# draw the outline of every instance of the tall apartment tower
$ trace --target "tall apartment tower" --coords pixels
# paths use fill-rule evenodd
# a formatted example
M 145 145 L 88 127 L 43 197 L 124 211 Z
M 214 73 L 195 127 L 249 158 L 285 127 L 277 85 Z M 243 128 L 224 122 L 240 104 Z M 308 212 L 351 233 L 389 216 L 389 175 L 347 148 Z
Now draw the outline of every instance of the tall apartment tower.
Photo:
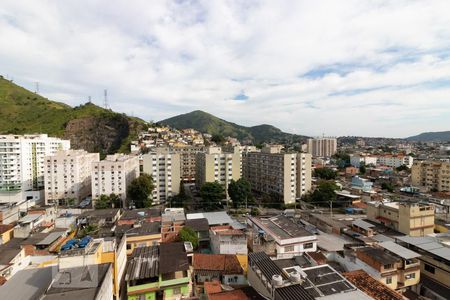
M 160 148 L 143 156 L 143 172 L 152 176 L 155 187 L 152 195 L 153 197 L 153 203 L 163 203 L 170 197 L 177 195 L 180 189 L 180 182 L 181 178 L 180 173 L 180 154 L 174 153 L 165 148 Z
M 42 190 L 44 187 L 44 173 L 45 157 L 53 154 L 60 150 L 66 150 L 70 149 L 70 141 L 52 137 L 45 134 L 37 135 L 0 135 L 0 199 L 7 201 L 25 200 L 24 192 Z
M 52 204 L 60 200 L 74 198 L 79 201 L 88 196 L 91 195 L 91 183 L 92 163 L 100 161 L 99 153 L 89 153 L 83 150 L 62 150 L 51 156 L 46 157 L 44 170 L 45 186 L 45 201 L 46 205 Z
M 418 187 L 424 187 L 429 190 L 444 191 L 450 191 L 450 163 L 448 162 L 436 161 L 432 160 L 420 161 L 415 160 L 411 168 L 411 175 L 412 185 Z
M 196 157 L 197 153 L 201 153 L 205 152 L 205 146 L 183 146 L 181 147 L 175 147 L 171 148 L 172 152 L 180 155 L 180 175 L 183 182 L 195 182 L 196 174 Z
M 240 177 L 240 153 L 237 149 L 233 152 L 223 152 L 221 147 L 208 147 L 205 153 L 197 153 L 196 160 L 196 184 L 199 188 L 206 182 L 212 182 L 216 181 L 224 185 L 226 191 L 227 191 L 229 182 L 233 179 L 237 181 Z
M 337 151 L 337 139 L 335 138 L 327 137 L 323 137 L 321 138 L 312 138 L 308 139 L 307 144 L 307 152 L 311 154 L 314 157 L 330 157 L 336 153 Z
M 250 182 L 253 190 L 267 194 L 278 194 L 285 204 L 295 203 L 296 198 L 300 197 L 306 193 L 311 189 L 311 155 L 302 153 L 282 153 L 279 145 L 266 146 L 259 152 L 248 152 L 243 154 L 243 177 Z
M 127 195 L 127 188 L 131 181 L 139 176 L 139 157 L 120 154 L 115 154 L 113 155 L 109 155 L 102 161 L 92 163 L 92 173 L 91 177 L 92 183 L 92 196 L 94 201 L 102 195 L 109 195 L 113 193 L 117 195 L 122 199 L 124 208 Z

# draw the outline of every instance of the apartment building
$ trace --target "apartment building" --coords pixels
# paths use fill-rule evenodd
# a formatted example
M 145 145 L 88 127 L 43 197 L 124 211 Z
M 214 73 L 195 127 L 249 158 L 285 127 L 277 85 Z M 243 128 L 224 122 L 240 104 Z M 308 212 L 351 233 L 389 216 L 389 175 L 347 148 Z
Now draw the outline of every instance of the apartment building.
M 61 150 L 54 155 L 46 157 L 44 168 L 45 194 L 45 201 L 46 205 L 55 203 L 57 201 L 65 199 L 74 198 L 79 202 L 80 201 L 91 194 L 91 183 L 92 163 L 100 161 L 99 153 L 89 153 L 83 150 Z
M 423 187 L 431 191 L 450 191 L 450 162 L 446 162 L 430 160 L 424 161 L 414 161 L 411 170 L 411 175 L 412 185 L 418 187 Z
M 307 140 L 307 152 L 311 154 L 312 156 L 317 157 L 330 157 L 336 153 L 337 151 L 337 140 L 336 138 L 328 137 L 323 137 L 321 138 L 311 138 Z
M 373 201 L 368 203 L 367 210 L 367 218 L 372 221 L 380 223 L 388 227 L 390 227 L 404 234 L 412 236 L 425 236 L 434 232 L 434 222 L 435 214 L 433 205 L 414 203 L 386 202 L 381 202 Z
M 0 135 L 0 200 L 10 201 L 25 200 L 26 196 L 22 192 L 42 190 L 44 187 L 44 175 L 45 157 L 54 154 L 59 150 L 66 150 L 70 149 L 70 141 L 52 137 L 44 134 L 38 135 Z
M 354 166 L 359 168 L 361 164 L 368 165 L 381 166 L 385 166 L 395 168 L 405 165 L 409 168 L 411 168 L 414 160 L 412 156 L 400 154 L 396 155 L 389 154 L 379 155 L 352 154 L 350 157 L 350 163 Z
M 196 158 L 196 184 L 199 188 L 206 182 L 214 182 L 216 181 L 224 185 L 226 191 L 227 191 L 229 182 L 233 179 L 237 181 L 240 177 L 240 154 L 238 150 L 231 152 L 223 152 L 221 147 L 208 147 L 205 153 L 197 153 Z
M 92 194 L 93 200 L 97 199 L 102 195 L 109 195 L 113 193 L 119 196 L 123 200 L 123 204 L 125 207 L 125 202 L 127 195 L 127 188 L 131 181 L 139 176 L 139 158 L 136 156 L 132 156 L 120 154 L 113 155 L 108 155 L 104 160 L 92 163 L 92 173 L 91 177 L 92 183 Z
M 205 146 L 183 146 L 181 147 L 172 147 L 171 149 L 174 153 L 179 154 L 180 158 L 180 174 L 182 182 L 186 182 L 187 183 L 191 182 L 195 182 L 196 174 L 196 157 L 197 153 L 201 153 L 205 152 Z
M 153 203 L 163 203 L 173 196 L 178 194 L 180 189 L 180 182 L 181 178 L 180 173 L 180 154 L 176 154 L 165 148 L 158 148 L 147 154 L 143 155 L 143 172 L 152 176 L 155 187 L 152 193 Z
M 259 152 L 248 152 L 243 154 L 242 165 L 242 171 L 243 177 L 251 183 L 252 189 L 259 192 L 269 194 L 279 194 L 285 204 L 295 203 L 296 198 L 300 197 L 306 193 L 311 189 L 311 155 L 302 153 L 282 153 L 281 148 L 277 145 L 266 146 Z

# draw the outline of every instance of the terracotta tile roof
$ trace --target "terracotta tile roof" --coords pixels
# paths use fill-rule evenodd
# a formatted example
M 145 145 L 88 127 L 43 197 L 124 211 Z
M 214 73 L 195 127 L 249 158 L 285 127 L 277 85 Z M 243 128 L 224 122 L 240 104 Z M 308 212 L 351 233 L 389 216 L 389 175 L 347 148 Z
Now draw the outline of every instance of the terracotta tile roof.
M 369 274 L 362 270 L 357 270 L 355 271 L 343 273 L 347 280 L 348 280 L 358 288 L 368 295 L 372 297 L 377 300 L 404 300 L 403 296 L 391 289 L 387 286 L 373 278 Z
M 11 229 L 13 229 L 14 225 L 12 224 L 0 224 L 0 234 L 2 234 L 6 232 Z
M 5 282 L 6 284 L 6 280 L 7 281 L 5 277 L 1 276 L 0 277 L 0 286 L 4 284 Z
M 207 254 L 195 253 L 193 257 L 193 266 L 194 270 L 199 270 L 218 271 L 223 274 L 242 274 L 243 272 L 242 268 L 236 256 L 237 255 L 219 254 Z
M 210 295 L 209 295 L 208 299 L 211 300 L 244 300 L 251 299 L 241 290 L 234 290 L 230 291 L 225 291 L 223 292 Z
M 221 292 L 222 291 L 221 284 L 218 280 L 214 280 L 210 282 L 208 281 L 204 282 L 204 289 L 206 294 L 209 295 Z

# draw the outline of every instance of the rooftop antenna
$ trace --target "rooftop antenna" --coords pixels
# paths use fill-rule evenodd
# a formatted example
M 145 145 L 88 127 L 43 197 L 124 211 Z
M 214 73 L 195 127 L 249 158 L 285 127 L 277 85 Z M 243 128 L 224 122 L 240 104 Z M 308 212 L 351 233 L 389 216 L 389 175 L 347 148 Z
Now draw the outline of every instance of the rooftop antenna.
M 39 82 L 35 82 L 35 94 L 39 94 Z
M 104 108 L 107 109 L 108 109 L 108 104 L 107 93 L 107 89 L 105 89 L 104 92 Z

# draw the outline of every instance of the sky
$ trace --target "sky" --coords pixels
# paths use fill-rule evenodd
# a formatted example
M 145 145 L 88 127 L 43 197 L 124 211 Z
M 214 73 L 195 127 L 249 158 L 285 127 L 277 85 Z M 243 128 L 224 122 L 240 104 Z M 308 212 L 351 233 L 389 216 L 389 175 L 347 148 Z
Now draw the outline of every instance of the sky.
M 94 103 L 103 105 L 103 90 L 107 89 L 109 106 L 116 111 L 155 121 L 200 109 L 232 122 L 247 126 L 271 124 L 287 132 L 309 135 L 406 137 L 427 131 L 450 131 L 450 1 L 379 0 L 309 1 L 255 1 L 251 0 L 233 1 L 140 1 L 90 0 L 40 1 L 2 0 L 0 7 L 0 74 L 33 91 L 39 81 L 39 94 L 74 106 L 87 102 L 90 95 Z

